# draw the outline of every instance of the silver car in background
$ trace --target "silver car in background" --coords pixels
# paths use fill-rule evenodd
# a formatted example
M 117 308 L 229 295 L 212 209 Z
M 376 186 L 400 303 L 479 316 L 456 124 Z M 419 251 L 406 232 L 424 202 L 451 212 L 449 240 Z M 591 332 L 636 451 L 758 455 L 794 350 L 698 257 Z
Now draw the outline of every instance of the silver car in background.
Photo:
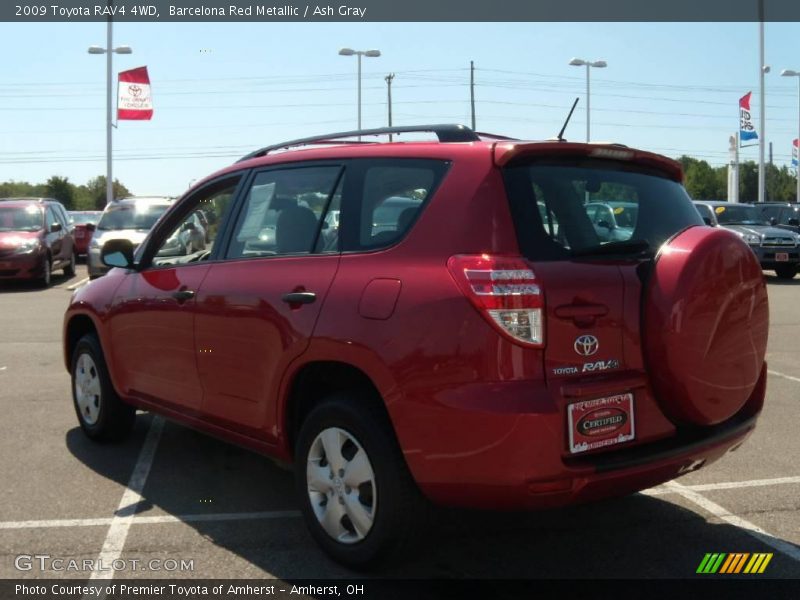
M 88 275 L 93 279 L 105 274 L 110 269 L 100 261 L 100 251 L 104 244 L 111 240 L 124 239 L 131 241 L 136 246 L 141 243 L 158 220 L 172 203 L 174 199 L 169 197 L 134 197 L 114 201 L 106 207 L 97 225 L 90 244 L 87 257 Z

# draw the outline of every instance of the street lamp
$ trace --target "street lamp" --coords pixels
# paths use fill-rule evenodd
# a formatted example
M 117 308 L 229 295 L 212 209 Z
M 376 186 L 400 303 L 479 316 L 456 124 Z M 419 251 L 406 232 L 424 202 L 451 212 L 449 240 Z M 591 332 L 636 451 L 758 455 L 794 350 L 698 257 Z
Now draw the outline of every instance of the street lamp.
M 590 68 L 603 68 L 607 67 L 606 61 L 602 60 L 594 61 L 594 62 L 576 58 L 573 58 L 568 64 L 572 66 L 586 66 L 586 141 L 590 142 Z
M 357 99 L 358 105 L 358 130 L 361 130 L 361 60 L 362 56 L 371 57 L 378 57 L 382 55 L 379 50 L 356 51 L 350 48 L 343 48 L 339 50 L 339 55 L 346 56 L 351 56 L 356 55 L 358 59 L 358 95 Z
M 783 69 L 780 76 L 789 77 L 798 77 L 798 146 L 798 154 L 797 158 L 798 162 L 796 171 L 797 183 L 796 201 L 800 203 L 800 71 L 798 71 L 787 69 Z
M 106 193 L 107 205 L 114 200 L 113 191 L 112 166 L 112 129 L 113 125 L 112 114 L 112 54 L 132 54 L 132 49 L 128 46 L 123 46 L 113 47 L 112 38 L 112 21 L 109 17 L 107 28 L 107 43 L 106 48 L 93 45 L 88 48 L 88 54 L 107 54 L 107 104 L 106 108 L 107 168 L 107 180 Z

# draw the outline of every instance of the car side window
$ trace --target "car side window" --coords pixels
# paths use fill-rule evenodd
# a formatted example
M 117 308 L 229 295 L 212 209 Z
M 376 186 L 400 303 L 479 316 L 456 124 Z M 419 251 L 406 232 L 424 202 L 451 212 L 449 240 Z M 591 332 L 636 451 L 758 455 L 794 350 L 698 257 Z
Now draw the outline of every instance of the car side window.
M 342 167 L 337 165 L 268 170 L 258 173 L 251 184 L 237 219 L 226 256 L 229 259 L 291 255 L 338 251 L 338 217 L 328 216 L 338 213 L 341 201 L 341 191 Z
M 46 210 L 46 228 L 48 232 L 51 230 L 51 226 L 58 222 L 58 220 L 52 208 L 53 207 L 48 206 Z
M 237 177 L 211 186 L 205 193 L 202 191 L 181 206 L 178 211 L 181 215 L 179 222 L 164 233 L 159 233 L 160 242 L 152 260 L 153 266 L 166 266 L 196 262 L 208 259 L 216 245 L 222 219 L 241 178 Z
M 446 172 L 449 165 L 446 161 L 418 159 L 375 159 L 360 161 L 358 168 L 358 184 L 352 189 L 355 215 L 358 219 L 352 235 L 348 234 L 348 250 L 362 251 L 384 248 L 397 242 L 409 231 Z M 345 220 L 349 216 L 345 206 Z M 349 228 L 346 222 L 343 227 Z

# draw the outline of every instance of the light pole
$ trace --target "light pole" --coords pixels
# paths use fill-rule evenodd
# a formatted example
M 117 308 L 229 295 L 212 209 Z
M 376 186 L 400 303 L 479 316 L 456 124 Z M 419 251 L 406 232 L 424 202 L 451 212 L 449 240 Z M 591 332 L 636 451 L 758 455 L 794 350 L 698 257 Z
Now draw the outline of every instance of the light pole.
M 378 57 L 382 55 L 379 50 L 356 51 L 350 48 L 343 48 L 339 50 L 339 55 L 346 56 L 351 56 L 356 55 L 358 60 L 358 97 L 357 101 L 358 105 L 358 130 L 361 130 L 361 60 L 362 56 L 371 57 Z
M 797 183 L 796 202 L 800 203 L 800 71 L 785 69 L 781 72 L 781 76 L 788 77 L 797 77 L 798 83 L 798 131 L 797 135 L 798 143 L 798 155 L 797 159 L 798 161 L 796 173 Z
M 113 125 L 112 112 L 112 54 L 132 54 L 132 49 L 128 46 L 121 46 L 114 48 L 112 41 L 112 21 L 109 17 L 107 28 L 107 44 L 105 48 L 98 46 L 90 46 L 87 53 L 94 54 L 107 54 L 107 87 L 106 91 L 107 101 L 106 112 L 107 174 L 106 199 L 108 204 L 113 201 L 112 156 L 112 129 Z
M 604 68 L 608 65 L 605 60 L 592 61 L 582 60 L 584 59 L 573 58 L 568 64 L 572 66 L 586 66 L 586 141 L 590 142 L 590 68 Z

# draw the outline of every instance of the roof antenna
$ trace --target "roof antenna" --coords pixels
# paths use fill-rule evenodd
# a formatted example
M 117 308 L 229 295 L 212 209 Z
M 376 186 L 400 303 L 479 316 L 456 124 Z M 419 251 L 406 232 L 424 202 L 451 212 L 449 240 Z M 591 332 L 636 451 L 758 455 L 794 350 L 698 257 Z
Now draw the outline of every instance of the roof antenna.
M 577 104 L 579 100 L 579 97 L 576 97 L 571 109 L 556 139 L 560 142 L 565 140 L 563 139 L 563 135 L 572 115 Z

